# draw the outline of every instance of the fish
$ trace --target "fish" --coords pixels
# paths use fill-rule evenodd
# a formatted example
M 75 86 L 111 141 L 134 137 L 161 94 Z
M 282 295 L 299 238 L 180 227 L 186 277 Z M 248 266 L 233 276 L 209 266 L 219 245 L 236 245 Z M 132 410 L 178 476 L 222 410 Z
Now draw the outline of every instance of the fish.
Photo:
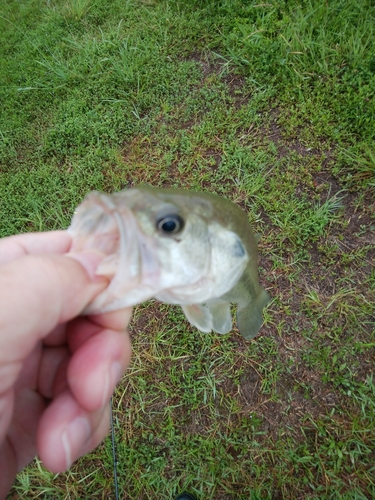
M 237 304 L 236 325 L 244 339 L 252 339 L 257 335 L 263 323 L 262 311 L 271 298 L 258 281 L 258 245 L 245 212 L 232 202 L 215 194 L 175 189 L 164 189 L 148 186 L 140 186 L 111 194 L 91 192 L 77 208 L 68 231 L 72 239 L 71 252 L 78 252 L 88 249 L 94 249 L 105 255 L 96 273 L 109 279 L 109 285 L 87 307 L 83 314 L 97 314 L 135 305 L 153 298 L 163 303 L 180 305 L 188 321 L 200 331 L 226 334 L 232 330 L 231 303 Z

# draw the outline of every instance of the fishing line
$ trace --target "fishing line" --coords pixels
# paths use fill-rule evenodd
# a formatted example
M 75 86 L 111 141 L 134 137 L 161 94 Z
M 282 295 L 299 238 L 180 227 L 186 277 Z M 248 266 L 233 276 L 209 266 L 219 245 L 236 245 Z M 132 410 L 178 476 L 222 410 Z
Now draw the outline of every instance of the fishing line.
M 117 463 L 116 448 L 115 439 L 114 424 L 113 413 L 112 398 L 111 396 L 110 403 L 110 418 L 111 436 L 112 446 L 113 468 L 114 477 L 115 495 L 115 500 L 119 500 L 118 475 L 117 477 Z

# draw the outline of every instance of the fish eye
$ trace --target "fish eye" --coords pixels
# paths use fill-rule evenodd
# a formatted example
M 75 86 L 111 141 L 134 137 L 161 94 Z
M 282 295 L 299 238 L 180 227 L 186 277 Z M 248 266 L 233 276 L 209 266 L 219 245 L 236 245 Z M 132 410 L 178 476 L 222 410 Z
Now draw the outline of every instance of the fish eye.
M 171 235 L 175 234 L 179 232 L 183 229 L 184 223 L 183 219 L 177 214 L 172 214 L 161 217 L 157 220 L 156 224 L 159 231 L 165 234 Z

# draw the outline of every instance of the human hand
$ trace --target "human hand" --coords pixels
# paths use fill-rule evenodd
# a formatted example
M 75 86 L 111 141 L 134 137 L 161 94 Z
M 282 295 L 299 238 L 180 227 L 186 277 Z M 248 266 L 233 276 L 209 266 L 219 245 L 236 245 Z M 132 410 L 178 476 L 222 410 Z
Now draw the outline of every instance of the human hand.
M 131 350 L 129 337 L 125 331 L 131 316 L 130 309 L 86 317 L 79 316 L 85 306 L 108 285 L 107 279 L 95 277 L 95 270 L 101 259 L 100 255 L 92 251 L 66 255 L 71 245 L 71 239 L 67 232 L 31 233 L 0 239 L 0 499 L 5 497 L 14 480 L 16 473 L 26 466 L 37 453 L 47 467 L 54 472 L 66 471 L 74 460 L 96 447 L 107 434 L 109 423 L 109 399 L 129 362 Z

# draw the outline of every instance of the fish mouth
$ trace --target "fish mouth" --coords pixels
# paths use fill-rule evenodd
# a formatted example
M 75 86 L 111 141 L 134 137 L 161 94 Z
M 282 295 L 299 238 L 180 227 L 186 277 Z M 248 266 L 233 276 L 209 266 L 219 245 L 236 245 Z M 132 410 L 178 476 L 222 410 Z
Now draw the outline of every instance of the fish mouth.
M 77 209 L 75 213 L 71 224 L 67 231 L 72 237 L 72 243 L 71 252 L 80 252 L 86 250 L 96 250 L 106 255 L 101 265 L 101 270 L 98 274 L 110 277 L 114 276 L 114 270 L 111 270 L 110 262 L 113 262 L 117 255 L 126 253 L 126 239 L 132 240 L 126 237 L 126 225 L 117 212 L 114 204 L 109 196 L 98 192 L 94 192 L 89 194 Z
M 141 258 L 138 241 L 138 231 L 134 216 L 128 207 L 122 205 L 120 214 L 111 197 L 102 193 L 94 192 L 89 194 L 78 208 L 68 229 L 68 233 L 72 236 L 73 243 L 70 252 L 78 252 L 90 249 L 106 254 L 96 270 L 96 275 L 107 277 L 110 281 L 108 287 L 87 308 L 83 313 L 92 313 L 97 311 L 112 310 L 118 307 L 119 292 L 123 296 L 138 286 L 141 279 Z

